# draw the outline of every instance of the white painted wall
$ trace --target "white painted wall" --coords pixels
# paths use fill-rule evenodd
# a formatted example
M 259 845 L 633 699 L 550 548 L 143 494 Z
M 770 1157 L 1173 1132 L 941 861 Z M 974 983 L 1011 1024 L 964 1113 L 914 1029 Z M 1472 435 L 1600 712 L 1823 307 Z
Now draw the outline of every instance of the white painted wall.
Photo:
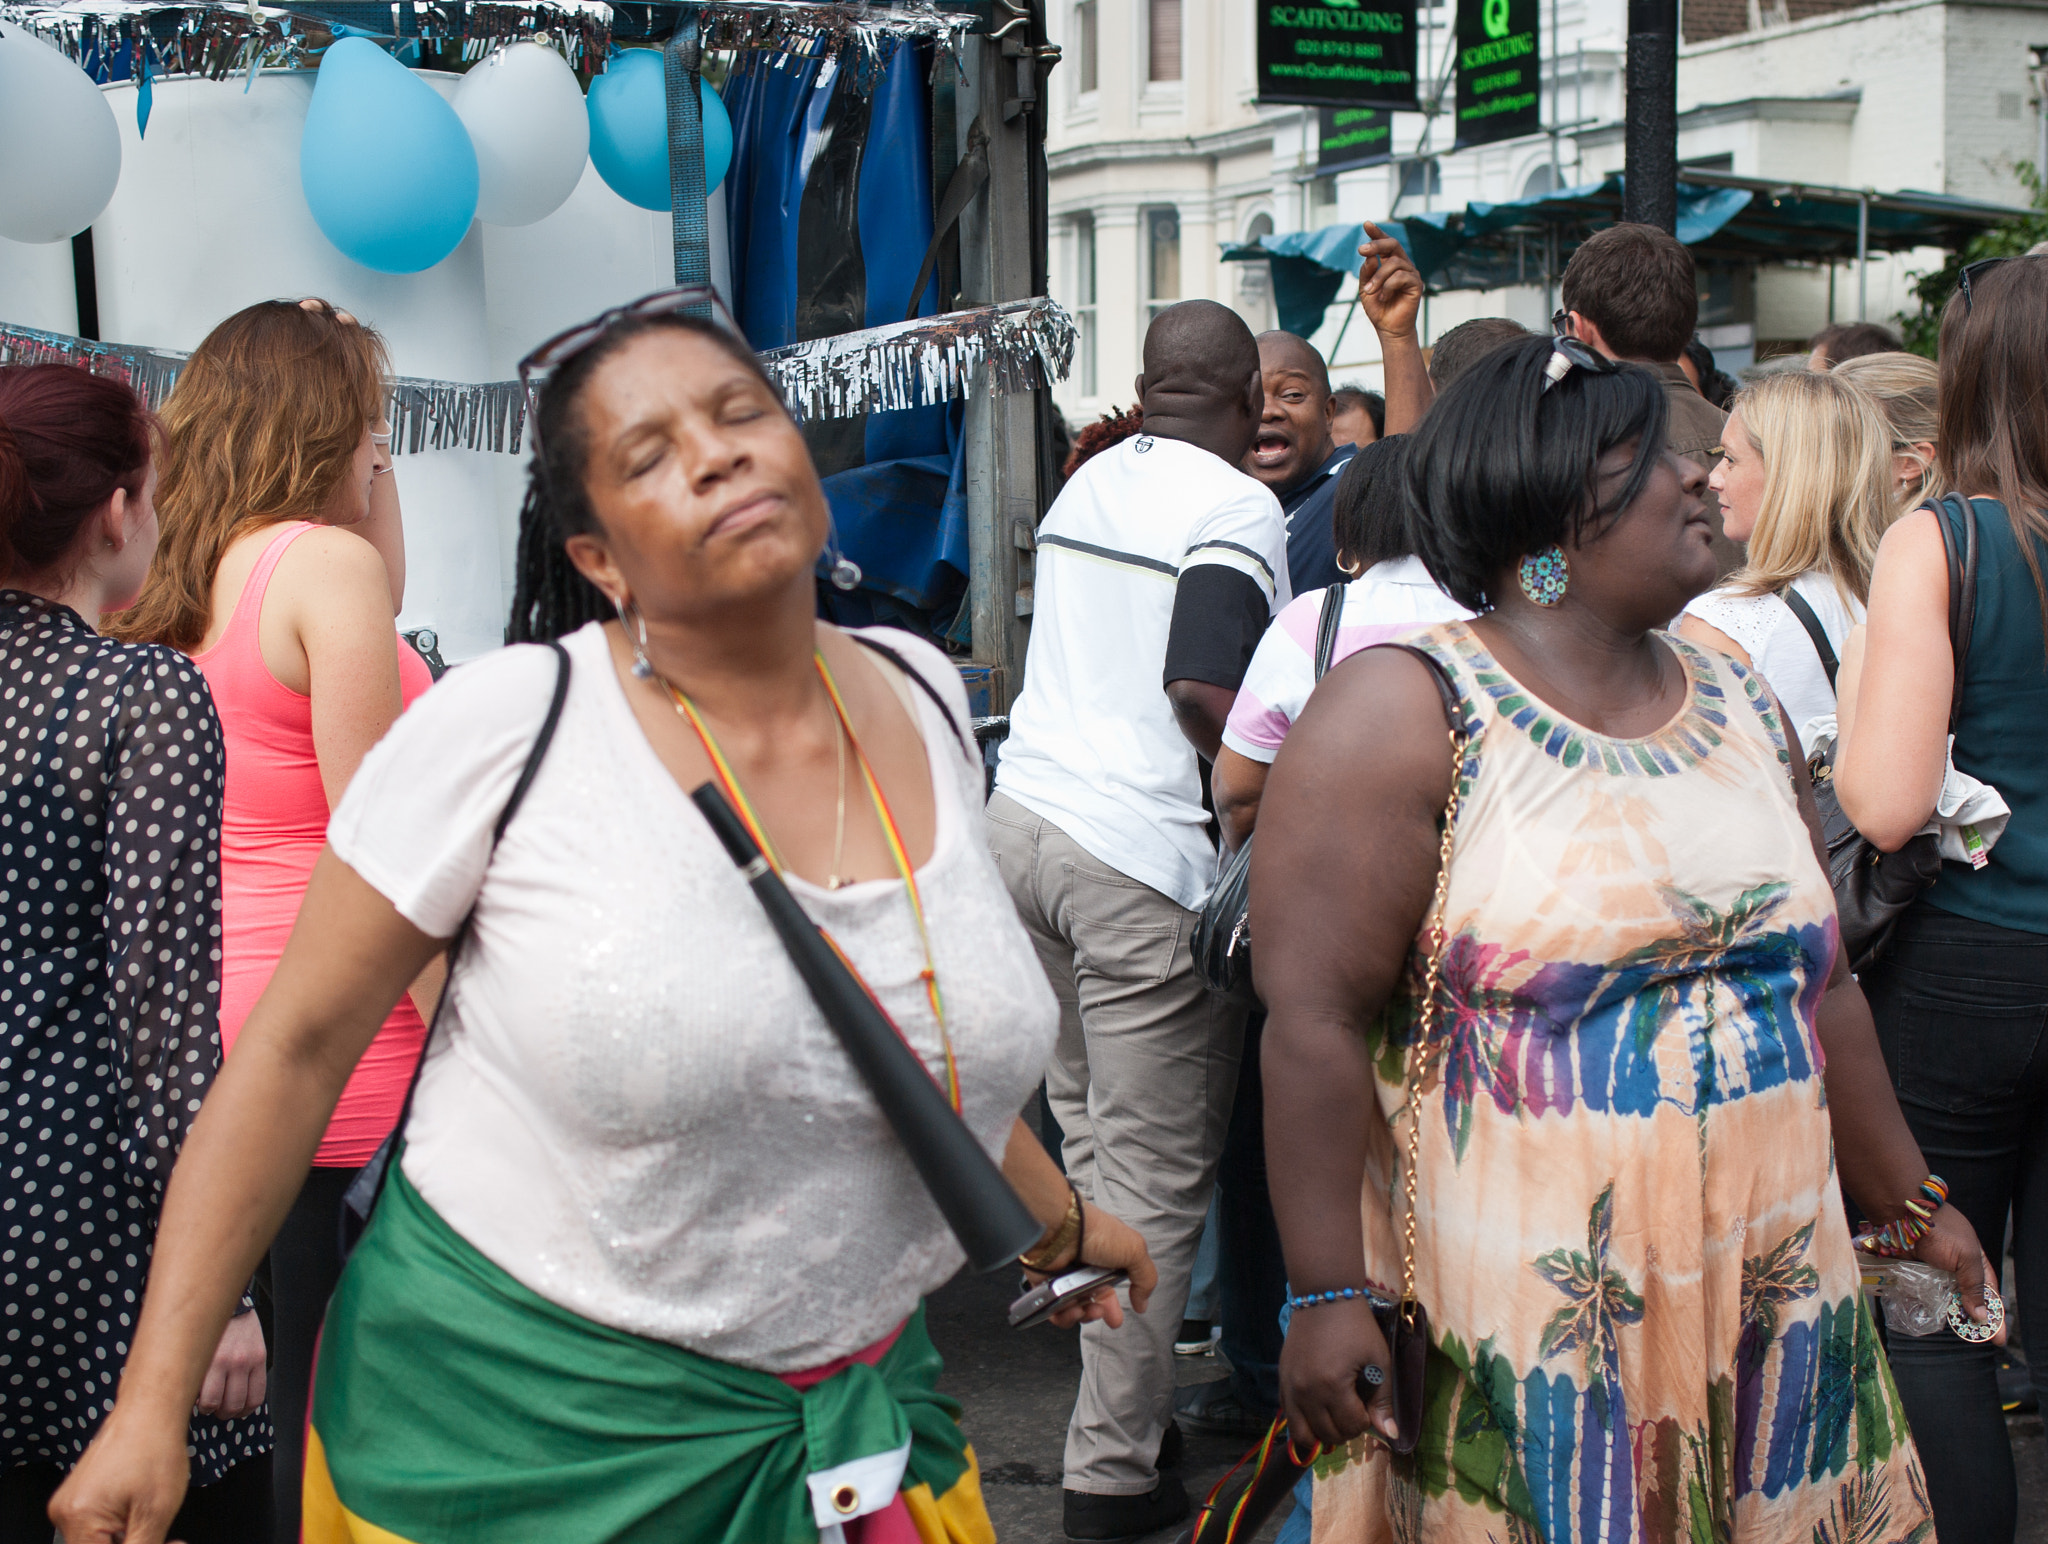
M 123 173 L 112 203 L 93 228 L 103 338 L 190 351 L 221 318 L 260 299 L 318 294 L 382 332 L 398 374 L 466 382 L 509 378 L 519 357 L 548 336 L 597 311 L 667 284 L 672 273 L 669 218 L 625 203 L 590 168 L 564 208 L 532 227 L 474 227 L 454 254 L 424 274 L 379 275 L 346 259 L 317 229 L 300 189 L 297 156 L 313 74 L 281 71 L 261 73 L 252 84 L 184 79 L 157 82 L 147 139 L 137 134 L 133 87 L 105 88 L 123 135 Z M 450 660 L 472 657 L 499 644 L 508 603 L 524 457 L 442 450 L 399 457 L 397 475 L 406 517 L 409 583 L 400 625 L 434 627 Z M 0 319 L 69 333 L 77 327 L 69 245 L 34 247 L 0 241 Z M 446 96 L 457 76 L 421 73 Z

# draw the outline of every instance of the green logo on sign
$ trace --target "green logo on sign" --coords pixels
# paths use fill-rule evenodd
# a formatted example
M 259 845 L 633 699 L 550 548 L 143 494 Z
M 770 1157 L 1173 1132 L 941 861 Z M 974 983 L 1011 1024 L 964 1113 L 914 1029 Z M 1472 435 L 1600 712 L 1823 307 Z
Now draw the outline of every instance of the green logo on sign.
M 1506 35 L 1510 26 L 1510 9 L 1509 0 L 1483 0 L 1482 23 L 1486 34 L 1489 38 L 1498 39 Z

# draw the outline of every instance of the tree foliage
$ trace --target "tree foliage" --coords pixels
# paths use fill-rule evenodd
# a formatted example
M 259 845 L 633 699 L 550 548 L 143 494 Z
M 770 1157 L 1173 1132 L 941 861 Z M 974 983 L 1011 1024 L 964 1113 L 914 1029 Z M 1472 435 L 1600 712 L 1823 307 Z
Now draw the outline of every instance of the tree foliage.
M 1934 270 L 1912 271 L 1910 290 L 1918 309 L 1898 313 L 1894 319 L 1908 350 L 1935 359 L 1942 311 L 1956 290 L 1962 268 L 1987 258 L 2022 255 L 2037 243 L 2048 240 L 2048 183 L 2044 183 L 2042 170 L 2029 161 L 2015 163 L 2014 173 L 2028 191 L 2035 214 L 1986 229 Z

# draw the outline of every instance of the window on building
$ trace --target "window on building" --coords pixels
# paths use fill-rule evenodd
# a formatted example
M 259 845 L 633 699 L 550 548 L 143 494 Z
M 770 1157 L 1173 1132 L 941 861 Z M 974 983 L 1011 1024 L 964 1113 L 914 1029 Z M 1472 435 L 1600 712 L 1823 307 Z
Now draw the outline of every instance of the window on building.
M 1267 330 L 1274 326 L 1269 263 L 1262 260 L 1232 264 L 1238 271 L 1238 311 L 1255 332 Z M 1270 214 L 1262 212 L 1252 217 L 1245 227 L 1244 244 L 1251 245 L 1274 232 L 1274 221 Z
M 1442 178 L 1441 163 L 1436 158 L 1411 160 L 1400 163 L 1399 197 L 1434 197 L 1442 193 Z
M 1152 82 L 1179 82 L 1182 78 L 1182 0 L 1148 0 L 1148 80 Z
M 1181 298 L 1180 230 L 1177 210 L 1170 208 L 1147 210 L 1145 221 L 1147 257 L 1148 321 L 1166 307 Z
M 1536 198 L 1557 190 L 1562 185 L 1550 163 L 1542 162 L 1532 169 L 1525 180 L 1520 195 L 1522 199 Z
M 1074 9 L 1074 27 L 1078 74 L 1078 91 L 1084 95 L 1098 90 L 1098 0 L 1082 0 Z
M 1093 398 L 1097 393 L 1097 317 L 1096 230 L 1093 214 L 1074 216 L 1072 224 L 1074 263 L 1073 314 L 1077 326 L 1078 384 L 1082 396 Z
M 1308 184 L 1310 213 L 1312 222 L 1321 223 L 1324 216 L 1333 218 L 1338 201 L 1337 179 L 1333 173 L 1312 178 Z

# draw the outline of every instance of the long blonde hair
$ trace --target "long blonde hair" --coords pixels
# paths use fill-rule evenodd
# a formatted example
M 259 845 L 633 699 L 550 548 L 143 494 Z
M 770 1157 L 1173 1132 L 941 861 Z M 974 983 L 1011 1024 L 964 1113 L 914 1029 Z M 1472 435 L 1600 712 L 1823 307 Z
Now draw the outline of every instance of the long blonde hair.
M 1898 490 L 1896 513 L 1903 514 L 1941 496 L 1947 489 L 1936 457 L 1921 457 L 1916 446 L 1939 446 L 1939 371 L 1934 361 L 1906 352 L 1885 352 L 1844 360 L 1828 373 L 1848 381 L 1869 396 L 1890 425 L 1893 453 L 1911 453 L 1920 464 L 1921 476 Z
M 318 519 L 347 477 L 367 425 L 381 417 L 388 364 L 383 341 L 372 329 L 340 319 L 332 307 L 279 300 L 254 304 L 218 324 L 189 359 L 160 415 L 168 445 L 156 495 L 161 538 L 141 595 L 134 607 L 109 617 L 107 630 L 125 639 L 163 643 L 190 652 L 205 638 L 211 618 L 213 581 L 226 548 L 247 532 L 294 519 Z
M 1895 516 L 1889 426 L 1867 395 L 1831 374 L 1787 372 L 1767 376 L 1741 392 L 1732 405 L 1764 465 L 1765 481 L 1758 517 L 1747 543 L 1746 565 L 1730 577 L 1729 586 L 1738 594 L 1773 594 L 1808 571 L 1828 574 L 1845 602 L 1865 603 L 1879 540 Z

